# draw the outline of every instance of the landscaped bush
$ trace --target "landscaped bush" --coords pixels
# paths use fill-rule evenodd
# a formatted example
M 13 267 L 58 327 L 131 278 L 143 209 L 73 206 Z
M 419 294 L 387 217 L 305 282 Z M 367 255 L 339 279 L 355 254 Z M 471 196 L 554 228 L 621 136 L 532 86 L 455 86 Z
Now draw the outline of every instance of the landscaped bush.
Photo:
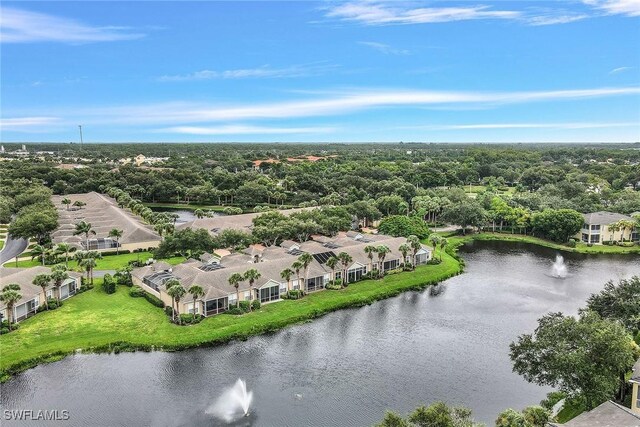
M 0 325 L 0 328 L 4 330 L 6 328 L 8 333 L 9 324 L 8 320 L 4 320 Z M 12 325 L 12 330 L 15 330 L 19 328 L 19 324 L 15 323 L 13 324 Z M 5 332 L 4 332 L 2 333 L 7 333 Z
M 281 296 L 282 299 L 299 299 L 303 297 L 305 293 L 301 290 L 291 290 L 286 293 L 282 295 Z
M 342 280 L 340 279 L 336 279 L 328 282 L 325 288 L 331 290 L 337 290 L 342 289 Z
M 191 313 L 187 313 L 185 314 L 180 314 L 180 321 L 182 325 L 196 324 L 200 322 L 205 317 L 201 315 L 195 315 Z
M 50 310 L 54 310 L 62 306 L 63 304 L 64 303 L 53 298 L 49 298 L 47 299 L 48 309 Z M 38 307 L 37 312 L 47 311 L 47 305 L 43 304 L 42 304 Z
M 91 282 L 87 282 L 87 283 L 76 289 L 76 294 L 82 293 L 90 290 L 93 289 L 94 286 L 89 283 Z
M 246 313 L 250 311 L 250 302 L 248 301 L 240 301 L 239 306 L 242 311 Z
M 261 305 L 260 301 L 256 299 L 251 302 L 251 306 L 252 310 L 256 310 L 260 309 Z
M 229 309 L 224 313 L 227 314 L 236 315 L 240 315 L 245 314 L 245 310 L 244 312 L 241 308 L 235 307 L 233 307 Z
M 164 307 L 165 314 L 170 317 L 173 317 L 173 308 L 169 306 L 165 306 L 167 307 Z
M 106 251 L 100 253 L 104 256 L 118 255 L 118 251 L 112 250 L 114 251 Z M 120 255 L 124 254 L 128 254 L 132 252 L 129 250 L 120 250 L 119 253 Z
M 141 287 L 137 286 L 133 286 L 129 291 L 129 295 L 132 297 L 144 297 L 145 292 L 146 293 Z
M 412 263 L 407 262 L 403 264 L 403 270 L 405 271 L 409 271 L 413 270 L 413 266 Z
M 104 275 L 102 285 L 103 290 L 108 294 L 112 294 L 116 292 L 116 282 L 113 277 L 109 274 L 108 273 Z
M 1 328 L 0 329 L 0 335 L 6 334 L 10 332 L 11 331 L 7 328 L 3 328 L 5 327 Z
M 144 298 L 149 302 L 155 306 L 161 308 L 165 306 L 164 302 L 159 298 L 147 292 L 144 292 Z
M 577 244 L 577 243 L 576 239 L 569 239 L 568 243 L 567 241 L 567 246 L 573 248 L 575 248 Z
M 437 265 L 441 263 L 443 261 L 439 258 L 432 258 L 428 260 L 426 264 L 429 265 Z

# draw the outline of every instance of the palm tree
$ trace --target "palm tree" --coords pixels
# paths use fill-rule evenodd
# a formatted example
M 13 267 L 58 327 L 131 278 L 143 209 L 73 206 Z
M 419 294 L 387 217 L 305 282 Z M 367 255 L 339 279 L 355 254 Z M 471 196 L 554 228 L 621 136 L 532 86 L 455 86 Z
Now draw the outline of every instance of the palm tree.
M 42 291 L 44 295 L 44 299 L 46 308 L 48 311 L 48 302 L 46 294 L 46 289 L 49 285 L 51 282 L 51 278 L 49 275 L 43 274 L 39 274 L 34 277 L 32 283 L 36 286 L 42 287 Z
M 90 279 L 91 286 L 93 286 L 94 282 L 93 277 L 93 271 L 97 264 L 96 261 L 97 260 L 93 257 L 87 256 L 79 261 L 79 266 L 83 267 L 87 273 L 87 279 Z
M 175 284 L 167 289 L 167 294 L 169 294 L 175 302 L 175 308 L 174 317 L 180 325 L 181 321 L 179 315 L 179 304 L 180 300 L 186 293 L 185 288 L 179 283 Z M 174 281 L 177 282 L 177 280 Z
M 79 235 L 84 234 L 85 238 L 85 249 L 89 251 L 89 234 L 96 235 L 96 232 L 92 228 L 92 224 L 85 221 L 81 221 L 75 225 L 75 230 L 72 235 Z
M 622 219 L 618 223 L 622 231 L 622 240 L 624 240 L 624 232 L 629 229 L 629 239 L 631 242 L 632 238 L 632 234 L 634 229 L 636 225 L 636 221 L 634 220 L 626 220 Z
M 123 231 L 115 228 L 111 230 L 110 230 L 108 234 L 108 237 L 113 238 L 115 238 L 116 244 L 117 244 L 116 249 L 117 255 L 119 254 L 119 250 L 120 246 L 119 242 L 119 238 L 121 238 L 123 234 Z
M 347 285 L 348 283 L 348 268 L 349 266 L 353 261 L 352 257 L 347 253 L 345 252 L 340 252 L 338 255 L 338 259 L 339 259 L 343 268 L 343 273 L 342 278 L 343 276 L 342 285 L 343 287 Z
M 439 257 L 441 261 L 442 259 L 442 253 L 447 245 L 448 244 L 448 240 L 446 238 L 442 237 L 440 240 L 440 253 Z
M 37 258 L 41 260 L 43 267 L 45 264 L 45 260 L 48 250 L 43 246 L 39 245 L 35 245 L 31 250 L 31 258 L 32 260 L 36 258 Z
M 61 204 L 66 205 L 66 210 L 69 210 L 69 207 L 72 202 L 71 201 L 69 198 L 64 198 L 61 200 Z
M 15 303 L 19 301 L 23 296 L 19 293 L 21 287 L 17 284 L 10 284 L 3 287 L 0 296 L 0 301 L 5 303 L 8 312 L 9 330 L 12 331 L 13 315 L 13 310 Z
M 195 209 L 194 211 L 194 215 L 199 219 L 203 218 L 205 215 L 204 211 L 201 209 Z
M 408 254 L 411 250 L 411 248 L 407 243 L 400 245 L 398 249 L 401 253 L 403 257 L 403 264 L 406 263 L 406 259 L 408 255 Z
M 429 238 L 428 240 L 432 243 L 434 250 L 434 256 L 437 249 L 441 239 L 437 234 L 433 233 L 429 236 Z
M 250 298 L 250 302 L 253 298 L 253 285 L 257 279 L 258 280 L 261 276 L 261 274 L 255 269 L 250 269 L 244 273 L 244 280 L 246 280 L 249 282 Z
M 285 268 L 287 269 L 282 270 L 280 274 L 282 279 L 286 280 L 287 284 L 287 290 L 290 290 L 290 280 L 294 273 L 290 268 Z
M 373 259 L 374 255 L 377 251 L 376 247 L 372 245 L 369 245 L 365 246 L 364 251 L 369 259 L 369 271 L 373 271 Z
M 301 290 L 303 288 L 300 286 L 301 282 L 300 277 L 300 271 L 304 268 L 302 263 L 298 260 L 294 262 L 293 262 L 291 267 L 295 272 L 297 279 L 298 286 Z
M 205 294 L 205 293 L 202 287 L 198 285 L 193 285 L 188 289 L 189 295 L 190 293 L 193 298 L 193 303 L 194 317 L 198 316 L 197 315 L 196 302 L 197 299 L 202 298 Z
M 76 200 L 78 201 L 73 202 L 73 206 L 75 207 L 82 208 L 82 207 L 87 205 L 85 204 L 87 203 L 80 201 Z
M 377 250 L 378 258 L 379 270 L 378 274 L 381 279 L 384 275 L 384 261 L 385 259 L 387 254 L 391 252 L 390 248 L 388 246 L 384 245 L 380 245 L 376 248 Z
M 298 261 L 301 263 L 304 270 L 304 288 L 305 292 L 308 291 L 307 287 L 308 273 L 309 267 L 311 263 L 312 263 L 314 259 L 312 255 L 306 252 L 305 252 L 298 257 Z
M 63 242 L 56 245 L 55 250 L 55 254 L 58 255 L 64 254 L 65 256 L 65 266 L 68 267 L 68 263 L 69 253 L 73 252 L 77 249 L 76 248 L 68 244 Z
M 237 301 L 236 302 L 236 307 L 239 308 L 240 297 L 239 290 L 240 283 L 244 280 L 244 276 L 239 273 L 233 273 L 229 278 L 228 280 L 229 284 L 235 288 L 236 290 Z
M 414 269 L 415 271 L 416 265 L 416 258 L 417 252 L 421 249 L 421 245 L 420 241 L 418 237 L 414 235 L 410 235 L 407 239 L 407 243 L 408 243 L 412 250 L 412 269 Z
M 339 259 L 334 256 L 332 256 L 327 260 L 325 264 L 332 270 L 332 279 L 334 284 L 336 283 L 335 270 L 340 261 Z
M 181 286 L 178 280 L 176 279 L 170 279 L 164 284 L 165 288 L 165 290 L 170 297 L 171 295 L 172 303 L 171 307 L 172 311 L 172 321 L 175 321 L 175 300 L 174 296 L 169 293 L 170 288 L 171 288 L 175 286 Z
M 50 279 L 53 281 L 53 285 L 56 291 L 56 298 L 59 302 L 60 298 L 60 288 L 66 279 L 70 278 L 66 270 L 66 267 L 60 265 L 54 267 L 51 274 Z

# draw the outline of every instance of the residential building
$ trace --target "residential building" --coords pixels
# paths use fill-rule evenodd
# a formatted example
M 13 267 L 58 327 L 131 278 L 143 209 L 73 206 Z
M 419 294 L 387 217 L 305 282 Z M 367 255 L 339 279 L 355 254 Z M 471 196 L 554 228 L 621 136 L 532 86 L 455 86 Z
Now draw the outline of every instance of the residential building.
M 406 242 L 405 238 L 380 235 L 365 235 L 353 232 L 339 234 L 335 237 L 315 236 L 314 240 L 303 242 L 284 241 L 280 246 L 265 247 L 261 245 L 253 245 L 239 253 L 208 255 L 198 260 L 192 259 L 175 266 L 160 262 L 133 270 L 132 275 L 134 283 L 164 301 L 170 307 L 173 301 L 166 291 L 166 283 L 172 279 L 177 279 L 186 290 L 196 284 L 204 288 L 205 296 L 194 304 L 188 293 L 180 302 L 180 313 L 194 312 L 208 316 L 223 312 L 236 303 L 239 297 L 241 301 L 259 300 L 262 304 L 280 301 L 286 292 L 299 289 L 308 292 L 321 291 L 331 280 L 347 278 L 348 284 L 363 279 L 367 274 L 381 269 L 385 272 L 400 268 L 406 262 L 412 263 L 413 254 L 409 254 L 405 260 L 398 248 Z M 237 292 L 228 282 L 233 273 L 243 274 L 250 269 L 255 269 L 262 275 L 251 287 L 247 281 L 241 282 Z M 311 254 L 313 259 L 306 270 L 295 271 L 287 282 L 281 275 L 282 270 L 291 269 L 293 263 L 305 252 Z M 385 245 L 391 250 L 380 263 L 376 255 L 371 260 L 363 250 L 368 245 Z M 326 265 L 327 260 L 342 252 L 349 254 L 352 260 L 347 266 L 339 265 L 333 270 Z M 416 264 L 425 264 L 431 257 L 431 250 L 424 245 L 415 254 Z
M 39 266 L 30 268 L 0 268 L 0 283 L 4 286 L 11 284 L 17 284 L 21 287 L 19 292 L 23 297 L 13 306 L 13 317 L 14 321 L 20 321 L 35 314 L 39 306 L 44 304 L 46 298 L 54 298 L 62 300 L 66 299 L 75 294 L 81 285 L 81 274 L 73 271 L 68 271 L 69 278 L 63 282 L 57 291 L 51 283 L 44 293 L 41 287 L 33 285 L 33 281 L 36 276 L 42 274 L 50 275 L 52 271 L 47 267 Z M 4 320 L 8 319 L 8 308 L 0 301 L 0 320 Z
M 547 423 L 553 427 L 640 427 L 640 415 L 621 405 L 611 401 L 607 401 L 592 410 L 581 414 L 569 421 L 563 424 L 555 423 Z
M 640 415 L 640 359 L 637 360 L 633 368 L 633 372 L 629 382 L 632 384 L 632 391 L 631 410 L 635 413 Z
M 107 196 L 94 192 L 79 194 L 71 194 L 60 196 L 53 196 L 52 201 L 59 214 L 59 225 L 57 230 L 52 233 L 52 239 L 54 244 L 66 242 L 82 250 L 113 251 L 119 246 L 121 250 L 130 250 L 154 248 L 161 242 L 161 238 L 151 226 L 144 223 L 142 219 L 127 210 L 120 208 L 115 200 Z M 82 235 L 74 235 L 76 224 L 83 221 L 91 224 L 95 235 L 91 234 L 88 239 Z M 62 204 L 62 200 L 66 198 L 72 202 L 79 201 L 86 204 L 82 207 L 66 206 Z M 122 230 L 122 237 L 117 239 L 109 237 L 109 232 L 114 229 Z
M 633 229 L 625 228 L 618 229 L 611 225 L 621 221 L 634 221 L 634 218 L 623 214 L 602 211 L 598 212 L 583 214 L 584 222 L 582 230 L 574 237 L 585 243 L 600 244 L 604 242 L 614 241 L 618 242 L 625 241 L 638 241 L 640 234 L 637 227 Z

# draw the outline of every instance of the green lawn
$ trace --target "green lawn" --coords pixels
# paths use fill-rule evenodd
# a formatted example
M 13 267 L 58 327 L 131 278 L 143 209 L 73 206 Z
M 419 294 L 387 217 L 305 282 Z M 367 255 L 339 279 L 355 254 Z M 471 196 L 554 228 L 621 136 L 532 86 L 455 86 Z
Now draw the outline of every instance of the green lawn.
M 97 265 L 95 270 L 114 270 L 127 265 L 129 261 L 137 260 L 144 261 L 153 257 L 151 252 L 146 251 L 144 252 L 132 253 L 116 255 L 108 255 L 96 261 Z M 34 267 L 42 264 L 36 259 L 32 260 L 22 260 L 17 263 L 10 261 L 5 264 L 5 267 Z M 161 260 L 174 265 L 184 261 L 184 257 L 175 257 L 163 260 Z M 77 266 L 77 261 L 72 259 L 70 255 L 69 266 L 70 269 L 75 269 Z
M 514 234 L 498 233 L 484 232 L 482 233 L 470 233 L 465 236 L 459 235 L 447 235 L 448 241 L 455 243 L 473 240 L 496 241 L 509 241 L 530 243 L 563 251 L 591 254 L 607 254 L 612 253 L 621 254 L 640 253 L 640 246 L 625 247 L 621 246 L 594 245 L 590 247 L 583 243 L 579 243 L 573 248 L 547 240 L 531 236 Z
M 153 347 L 171 350 L 225 342 L 279 329 L 287 325 L 311 319 L 339 309 L 367 304 L 380 299 L 387 298 L 408 290 L 418 290 L 459 273 L 462 267 L 454 258 L 445 254 L 440 265 L 419 266 L 415 272 L 388 275 L 382 280 L 368 280 L 353 284 L 342 290 L 334 291 L 328 290 L 311 294 L 300 300 L 288 300 L 266 305 L 258 311 L 240 316 L 220 315 L 207 318 L 197 325 L 180 327 L 170 323 L 162 310 L 152 305 L 143 298 L 133 298 L 128 295 L 129 288 L 119 287 L 115 294 L 106 295 L 99 286 L 66 301 L 61 309 L 49 312 L 44 312 L 22 322 L 19 330 L 0 336 L 0 371 L 5 380 L 9 374 L 26 369 L 44 361 L 57 359 L 78 349 L 108 351 L 117 347 L 121 349 L 147 348 Z

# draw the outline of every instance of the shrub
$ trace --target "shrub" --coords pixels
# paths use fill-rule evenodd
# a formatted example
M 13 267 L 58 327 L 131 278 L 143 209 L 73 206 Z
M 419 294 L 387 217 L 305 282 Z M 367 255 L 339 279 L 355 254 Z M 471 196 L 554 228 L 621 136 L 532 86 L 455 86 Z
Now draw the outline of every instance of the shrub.
M 167 316 L 172 317 L 173 315 L 173 308 L 169 306 L 165 306 L 167 307 L 164 307 L 164 311 Z
M 261 306 L 261 302 L 260 301 L 256 299 L 251 302 L 251 308 L 254 310 L 259 310 Z
M 145 292 L 141 287 L 137 286 L 133 286 L 129 291 L 129 295 L 132 297 L 144 297 Z
M 232 307 L 225 312 L 226 314 L 237 315 L 241 315 L 245 313 L 243 310 L 237 307 Z
M 104 275 L 102 285 L 103 290 L 108 294 L 112 294 L 116 292 L 116 282 L 111 275 L 107 273 L 107 274 Z
M 159 298 L 147 292 L 144 292 L 144 298 L 149 302 L 155 306 L 161 308 L 165 307 L 165 305 L 163 301 Z
M 242 311 L 245 312 L 245 313 L 250 311 L 250 302 L 248 301 L 240 301 L 239 306 Z
M 305 293 L 301 290 L 291 290 L 281 296 L 281 298 L 286 299 L 301 299 L 304 294 Z
M 10 332 L 8 328 L 2 327 L 0 330 L 0 335 L 6 334 Z
M 437 265 L 441 263 L 442 261 L 441 259 L 437 258 L 432 258 L 428 260 L 426 264 L 429 265 Z
M 118 255 L 118 252 L 114 250 L 110 251 L 105 251 L 101 253 L 104 256 Z M 128 254 L 132 252 L 129 250 L 124 249 L 119 251 L 119 254 Z
M 577 244 L 576 239 L 572 239 L 574 238 L 568 240 L 570 241 L 567 242 L 567 246 L 573 248 L 575 248 Z
M 192 324 L 196 324 L 200 322 L 205 317 L 201 315 L 195 315 L 191 313 L 180 314 L 180 323 L 184 325 Z
M 63 305 L 62 301 L 58 302 L 56 299 L 52 298 L 48 298 L 47 302 L 49 310 L 54 310 L 59 307 Z M 39 312 L 46 311 L 47 307 L 44 303 L 38 307 L 37 312 Z

